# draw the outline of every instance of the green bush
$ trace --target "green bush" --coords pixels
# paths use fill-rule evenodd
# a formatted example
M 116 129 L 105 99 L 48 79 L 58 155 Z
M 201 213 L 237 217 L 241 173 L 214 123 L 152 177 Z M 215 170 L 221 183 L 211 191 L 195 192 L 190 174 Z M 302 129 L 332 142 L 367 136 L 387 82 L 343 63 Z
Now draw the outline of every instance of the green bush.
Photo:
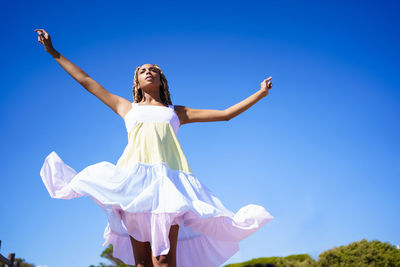
M 400 250 L 388 243 L 385 243 L 375 240 L 369 242 L 365 239 L 360 240 L 362 241 L 352 243 L 346 246 L 342 246 L 331 249 L 324 252 L 319 255 L 318 266 L 321 267 L 358 266 L 356 267 L 373 266 L 391 267 L 400 266 Z
M 316 262 L 310 255 L 306 254 L 300 254 L 298 255 L 292 255 L 284 257 L 266 257 L 254 259 L 241 263 L 225 265 L 225 267 L 312 267 L 316 266 Z
M 273 257 L 253 259 L 252 260 L 241 263 L 225 265 L 225 267 L 301 267 L 305 266 L 316 267 L 340 267 L 355 266 L 360 267 L 369 266 L 396 267 L 400 266 L 400 250 L 388 243 L 384 243 L 376 240 L 368 241 L 365 239 L 360 240 L 362 241 L 354 242 L 348 245 L 333 248 L 324 252 L 319 255 L 318 261 L 313 260 L 308 254 L 292 255 L 285 257 Z

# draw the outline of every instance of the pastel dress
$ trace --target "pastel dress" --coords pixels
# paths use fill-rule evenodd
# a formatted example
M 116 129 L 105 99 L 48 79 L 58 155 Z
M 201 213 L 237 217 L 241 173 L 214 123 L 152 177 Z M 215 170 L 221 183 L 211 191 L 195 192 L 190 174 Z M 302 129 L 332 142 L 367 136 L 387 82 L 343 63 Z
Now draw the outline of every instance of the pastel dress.
M 220 266 L 239 250 L 238 242 L 255 232 L 272 219 L 272 215 L 261 206 L 253 204 L 242 207 L 236 214 L 226 208 L 221 202 L 195 175 L 189 165 L 177 137 L 180 122 L 173 105 L 166 106 L 144 105 L 132 103 L 132 108 L 124 117 L 128 138 L 128 143 L 116 165 L 105 161 L 88 166 L 78 173 L 62 161 L 60 157 L 53 151 L 46 158 L 40 172 L 43 181 L 51 197 L 65 199 L 88 196 L 101 206 L 109 219 L 104 232 L 105 241 L 103 246 L 113 245 L 113 256 L 130 265 L 136 265 L 129 235 L 140 242 L 150 242 L 153 256 L 168 254 L 170 248 L 169 233 L 171 225 L 179 225 L 177 248 L 177 267 L 197 267 Z

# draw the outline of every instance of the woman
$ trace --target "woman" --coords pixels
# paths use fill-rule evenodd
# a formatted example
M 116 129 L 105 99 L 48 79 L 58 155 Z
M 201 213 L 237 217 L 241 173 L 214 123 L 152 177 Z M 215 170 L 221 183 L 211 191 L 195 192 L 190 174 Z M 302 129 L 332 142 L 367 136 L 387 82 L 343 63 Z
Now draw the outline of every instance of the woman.
M 38 42 L 44 45 L 46 51 L 78 82 L 124 119 L 128 134 L 128 144 L 116 165 L 104 161 L 87 167 L 78 173 L 62 161 L 54 151 L 46 159 L 41 170 L 41 178 L 52 197 L 68 199 L 85 195 L 90 197 L 103 208 L 108 217 L 108 223 L 104 235 L 106 240 L 104 245 L 113 244 L 113 256 L 125 263 L 140 266 L 219 266 L 239 250 L 238 242 L 256 231 L 273 218 L 263 207 L 251 204 L 240 209 L 236 214 L 225 208 L 216 196 L 195 177 L 188 163 L 177 138 L 178 129 L 181 125 L 194 122 L 227 121 L 243 112 L 267 95 L 272 86 L 271 77 L 262 81 L 260 90 L 241 102 L 225 110 L 214 110 L 194 109 L 184 106 L 172 105 L 167 81 L 161 69 L 156 64 L 145 64 L 136 68 L 133 86 L 133 102 L 111 93 L 105 89 L 82 70 L 69 61 L 53 48 L 49 34 L 43 29 L 36 29 L 38 36 Z

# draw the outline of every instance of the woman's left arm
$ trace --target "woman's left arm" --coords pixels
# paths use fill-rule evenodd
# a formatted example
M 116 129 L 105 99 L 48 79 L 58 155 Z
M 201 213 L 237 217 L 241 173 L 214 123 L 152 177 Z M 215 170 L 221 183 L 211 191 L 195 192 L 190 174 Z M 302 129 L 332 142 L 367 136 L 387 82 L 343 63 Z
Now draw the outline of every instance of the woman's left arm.
M 180 120 L 181 125 L 189 123 L 198 122 L 224 121 L 228 121 L 233 118 L 240 114 L 249 108 L 257 102 L 264 97 L 268 95 L 269 91 L 272 87 L 271 81 L 272 77 L 270 77 L 261 82 L 261 89 L 242 101 L 224 110 L 193 109 L 185 106 L 180 106 L 176 105 L 175 110 Z

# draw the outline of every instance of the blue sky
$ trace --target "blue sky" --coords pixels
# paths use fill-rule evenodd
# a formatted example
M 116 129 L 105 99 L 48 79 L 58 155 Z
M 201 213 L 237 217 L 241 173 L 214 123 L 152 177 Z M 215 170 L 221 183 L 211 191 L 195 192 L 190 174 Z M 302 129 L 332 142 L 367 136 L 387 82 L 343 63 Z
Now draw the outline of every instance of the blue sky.
M 199 179 L 218 196 L 225 206 L 235 212 L 247 204 L 263 205 L 276 218 L 240 244 L 241 250 L 226 263 L 233 263 L 261 257 L 308 253 L 314 257 L 325 250 L 366 238 L 399 244 L 400 146 L 399 33 L 400 21 L 395 17 L 399 7 L 395 1 L 228 1 L 167 2 L 149 1 L 51 1 L 19 2 L 9 1 L 1 4 L 2 43 L 0 106 L 0 139 L 2 168 L 0 206 L 2 214 L 0 225 L 1 254 L 12 252 L 32 263 L 51 267 L 86 266 L 100 263 L 106 216 L 90 198 L 67 200 L 51 199 L 42 182 L 39 172 L 45 158 L 53 150 L 69 165 L 77 171 L 101 161 L 116 163 L 127 143 L 127 136 L 122 119 L 68 75 L 37 41 L 36 28 L 44 28 L 50 35 L 56 49 L 110 91 L 132 101 L 131 89 L 135 67 L 145 63 L 156 63 L 162 68 L 168 80 L 173 104 L 203 109 L 224 109 L 241 101 L 258 90 L 262 80 L 272 75 L 274 86 L 267 97 L 230 121 L 186 124 L 180 128 L 178 137 L 191 167 Z

